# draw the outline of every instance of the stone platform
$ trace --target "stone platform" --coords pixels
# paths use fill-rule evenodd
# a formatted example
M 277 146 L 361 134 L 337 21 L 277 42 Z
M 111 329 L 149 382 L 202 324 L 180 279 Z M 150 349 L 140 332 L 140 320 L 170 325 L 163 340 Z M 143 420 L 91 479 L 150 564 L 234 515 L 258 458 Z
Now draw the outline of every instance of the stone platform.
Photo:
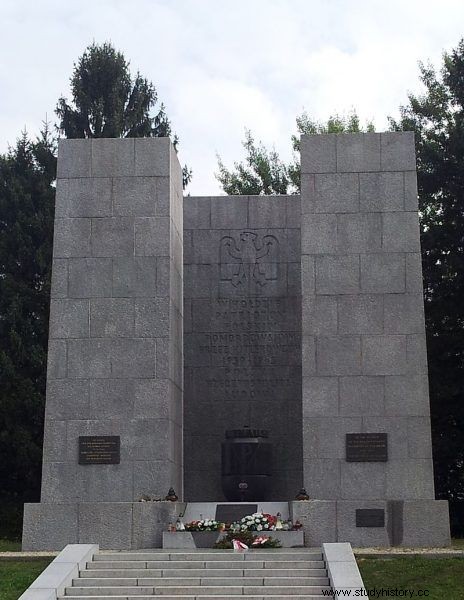
M 212 547 L 214 543 L 224 538 L 226 534 L 223 532 L 179 532 L 163 532 L 163 548 L 170 549 L 184 549 Z M 278 540 L 283 548 L 295 548 L 304 546 L 304 536 L 303 531 L 276 531 L 266 532 L 253 532 L 255 535 Z M 210 543 L 209 537 L 214 538 L 214 542 Z M 203 533 L 212 535 L 207 537 L 202 536 Z M 202 537 L 205 538 L 203 543 Z
M 180 517 L 185 521 L 199 518 L 200 512 L 205 518 L 211 516 L 203 511 L 206 503 L 154 502 L 91 502 L 85 503 L 53 504 L 26 504 L 24 514 L 23 551 L 61 550 L 69 543 L 99 543 L 101 548 L 116 550 L 133 550 L 151 548 L 161 548 L 163 544 L 163 533 Z M 271 503 L 275 505 L 287 504 L 287 513 L 281 510 L 283 519 L 291 518 L 293 522 L 299 521 L 303 524 L 304 542 L 305 547 L 317 546 L 327 542 L 351 542 L 357 547 L 388 547 L 392 546 L 413 547 L 446 547 L 450 545 L 450 537 L 447 502 L 434 500 L 392 501 L 371 500 L 355 501 L 308 500 L 285 503 Z M 385 513 L 385 525 L 374 527 L 356 527 L 356 511 L 360 509 L 382 509 Z M 265 512 L 271 512 L 266 502 L 258 507 Z

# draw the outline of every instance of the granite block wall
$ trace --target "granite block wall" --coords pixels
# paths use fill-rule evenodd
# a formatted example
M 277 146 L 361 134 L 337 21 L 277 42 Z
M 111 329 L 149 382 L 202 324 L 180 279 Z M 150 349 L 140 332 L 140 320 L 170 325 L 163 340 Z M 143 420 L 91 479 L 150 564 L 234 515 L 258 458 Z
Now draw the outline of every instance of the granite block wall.
M 185 479 L 185 498 L 189 501 L 217 501 L 225 499 L 221 488 L 221 443 L 225 438 L 225 431 L 246 426 L 269 430 L 274 447 L 274 482 L 270 500 L 284 500 L 295 495 L 302 483 L 301 354 L 300 196 L 257 197 L 253 196 L 189 197 L 184 198 L 184 249 L 185 401 L 184 405 Z
M 420 248 L 414 142 L 413 133 L 398 133 L 303 136 L 301 141 L 302 267 L 303 397 L 303 436 L 305 484 L 311 497 L 321 499 L 356 500 L 396 499 L 401 500 L 434 499 L 434 494 Z M 388 433 L 388 460 L 384 462 L 347 462 L 346 457 L 346 433 Z
M 182 496 L 182 397 L 183 383 L 182 360 L 182 281 L 183 273 L 182 174 L 175 152 L 168 138 L 134 139 L 61 140 L 59 148 L 50 320 L 50 331 L 42 489 L 42 503 L 91 502 L 130 502 L 145 494 L 165 495 L 171 484 Z M 120 464 L 78 465 L 78 437 L 89 435 L 120 436 Z

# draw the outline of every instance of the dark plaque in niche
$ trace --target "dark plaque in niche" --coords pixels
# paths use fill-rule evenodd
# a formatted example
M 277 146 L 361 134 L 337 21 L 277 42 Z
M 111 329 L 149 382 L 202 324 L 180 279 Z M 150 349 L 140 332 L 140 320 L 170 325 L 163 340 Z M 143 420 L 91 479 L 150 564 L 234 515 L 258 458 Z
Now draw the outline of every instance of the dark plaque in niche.
M 388 446 L 386 433 L 351 433 L 346 435 L 346 462 L 386 462 L 388 459 Z
M 384 509 L 356 509 L 356 527 L 385 527 L 385 513 Z
M 231 523 L 237 521 L 246 516 L 255 513 L 258 509 L 258 505 L 254 504 L 217 504 L 216 511 L 215 520 L 226 523 Z
M 120 464 L 120 436 L 79 436 L 79 465 L 101 464 Z

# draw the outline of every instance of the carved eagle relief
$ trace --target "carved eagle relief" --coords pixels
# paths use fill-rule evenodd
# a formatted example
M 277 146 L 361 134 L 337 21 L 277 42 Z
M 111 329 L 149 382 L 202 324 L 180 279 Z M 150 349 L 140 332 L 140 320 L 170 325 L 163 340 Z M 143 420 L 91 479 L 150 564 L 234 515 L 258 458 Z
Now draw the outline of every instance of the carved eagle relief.
M 258 233 L 250 231 L 244 231 L 240 233 L 238 241 L 233 236 L 225 236 L 221 238 L 220 245 L 220 263 L 232 263 L 232 269 L 227 275 L 220 278 L 228 280 L 236 287 L 243 285 L 247 282 L 252 281 L 261 286 L 266 285 L 267 281 L 277 279 L 276 274 L 272 272 L 271 265 L 278 262 L 279 243 L 276 237 L 272 235 L 265 235 L 260 238 Z M 221 271 L 224 275 L 225 270 L 221 268 Z M 266 264 L 270 267 L 266 269 Z

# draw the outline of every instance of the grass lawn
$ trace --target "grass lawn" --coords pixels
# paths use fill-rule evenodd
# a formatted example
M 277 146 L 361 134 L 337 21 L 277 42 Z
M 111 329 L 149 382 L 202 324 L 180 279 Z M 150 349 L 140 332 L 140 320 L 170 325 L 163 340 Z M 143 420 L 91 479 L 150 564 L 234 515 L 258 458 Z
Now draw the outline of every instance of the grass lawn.
M 19 597 L 47 566 L 53 559 L 45 559 L 30 561 L 8 561 L 0 559 L 0 600 L 17 600 Z
M 464 558 L 440 558 L 436 559 L 417 557 L 400 557 L 389 559 L 362 558 L 357 561 L 363 578 L 366 590 L 375 588 L 378 590 L 382 588 L 387 589 L 396 588 L 404 590 L 412 590 L 416 593 L 411 598 L 418 598 L 418 590 L 428 590 L 427 600 L 462 600 L 464 587 Z
M 5 539 L 0 539 L 0 552 L 17 552 L 21 550 L 21 542 L 17 541 L 13 541 Z

